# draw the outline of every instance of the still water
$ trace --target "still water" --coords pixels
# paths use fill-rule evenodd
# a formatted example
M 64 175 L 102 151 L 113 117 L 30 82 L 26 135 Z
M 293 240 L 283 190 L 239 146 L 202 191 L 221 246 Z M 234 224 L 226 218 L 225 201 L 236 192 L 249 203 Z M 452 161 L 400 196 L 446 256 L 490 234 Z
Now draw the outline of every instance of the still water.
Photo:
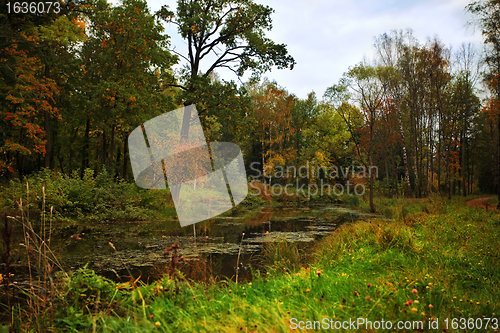
M 274 242 L 282 242 L 293 243 L 300 252 L 302 257 L 306 260 L 314 244 L 343 224 L 370 217 L 342 206 L 330 204 L 300 206 L 264 206 L 240 210 L 191 226 L 180 228 L 178 221 L 98 222 L 89 223 L 84 221 L 75 224 L 55 226 L 51 244 L 64 269 L 74 270 L 85 265 L 99 273 L 116 281 L 129 281 L 131 276 L 149 282 L 160 277 L 171 270 L 171 253 L 164 253 L 172 244 L 179 244 L 178 256 L 183 256 L 184 261 L 176 266 L 188 278 L 199 281 L 206 281 L 210 279 L 235 279 L 237 272 L 240 281 L 252 279 L 252 271 L 265 272 L 267 263 L 264 255 L 267 245 Z M 19 278 L 23 270 L 19 265 L 16 270 Z
M 177 221 L 136 222 L 95 224 L 82 229 L 79 241 L 70 241 L 66 246 L 66 264 L 72 268 L 76 268 L 88 263 L 89 267 L 106 276 L 115 280 L 124 278 L 126 281 L 130 275 L 137 277 L 142 274 L 143 281 L 155 279 L 170 269 L 171 254 L 164 254 L 165 250 L 175 243 L 179 244 L 179 255 L 183 255 L 185 262 L 178 267 L 190 278 L 197 280 L 235 278 L 238 268 L 239 280 L 247 280 L 251 278 L 251 268 L 264 270 L 262 256 L 263 249 L 270 242 L 283 241 L 295 243 L 298 249 L 307 257 L 307 251 L 321 238 L 331 233 L 342 224 L 366 217 L 345 207 L 330 204 L 325 205 L 285 207 L 265 206 L 235 213 L 191 226 L 180 228 Z M 111 248 L 110 241 L 116 249 Z

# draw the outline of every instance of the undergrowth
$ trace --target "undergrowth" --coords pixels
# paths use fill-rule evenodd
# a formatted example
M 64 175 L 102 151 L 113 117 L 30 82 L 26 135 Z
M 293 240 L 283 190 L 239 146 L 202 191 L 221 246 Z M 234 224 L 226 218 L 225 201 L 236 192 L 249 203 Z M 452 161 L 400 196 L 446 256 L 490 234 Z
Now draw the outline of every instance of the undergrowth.
M 86 169 L 81 178 L 77 170 L 70 177 L 49 169 L 43 169 L 39 172 L 28 176 L 22 183 L 17 179 L 11 180 L 7 187 L 8 190 L 0 192 L 0 210 L 16 209 L 19 203 L 19 199 L 23 198 L 25 210 L 29 209 L 32 213 L 32 218 L 41 214 L 41 208 L 43 199 L 42 188 L 45 188 L 45 203 L 47 207 L 53 207 L 54 219 L 93 220 L 139 220 L 156 219 L 175 216 L 175 212 L 170 209 L 173 205 L 170 194 L 166 191 L 141 189 L 136 184 L 120 180 L 114 180 L 105 168 L 95 176 L 93 169 Z

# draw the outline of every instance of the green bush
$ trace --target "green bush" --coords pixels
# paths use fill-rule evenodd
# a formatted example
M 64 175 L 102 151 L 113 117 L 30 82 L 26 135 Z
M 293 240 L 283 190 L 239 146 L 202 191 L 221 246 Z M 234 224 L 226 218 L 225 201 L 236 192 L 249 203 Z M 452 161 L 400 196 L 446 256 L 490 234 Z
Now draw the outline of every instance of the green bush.
M 116 300 L 119 295 L 114 282 L 96 274 L 95 271 L 89 269 L 86 267 L 79 269 L 68 278 L 65 287 L 64 297 L 66 302 L 77 310 L 86 313 L 90 313 L 99 308 L 106 308 L 114 300 Z
M 104 167 L 101 172 L 94 177 L 94 170 L 88 169 L 84 170 L 83 177 L 79 177 L 79 171 L 74 171 L 72 175 L 68 176 L 49 169 L 43 169 L 38 173 L 28 176 L 22 184 L 18 179 L 10 181 L 7 191 L 3 191 L 0 195 L 0 204 L 3 209 L 17 209 L 22 205 L 23 211 L 30 210 L 30 216 L 35 217 L 43 211 L 48 213 L 52 210 L 55 219 L 70 218 L 84 218 L 88 220 L 133 220 L 159 218 L 158 211 L 164 211 L 167 207 L 172 205 L 168 191 L 160 191 L 146 190 L 138 187 L 134 184 L 121 180 L 116 182 Z
M 122 298 L 121 291 L 117 289 L 115 283 L 97 274 L 86 267 L 79 269 L 66 278 L 63 284 L 63 289 L 60 295 L 59 302 L 56 302 L 56 316 L 54 326 L 60 329 L 67 329 L 80 331 L 85 330 L 90 328 L 92 324 L 92 318 L 87 315 L 97 313 L 105 313 L 109 315 L 114 307 L 118 306 L 118 301 Z
M 359 197 L 355 195 L 349 197 L 349 207 L 352 209 L 359 206 Z

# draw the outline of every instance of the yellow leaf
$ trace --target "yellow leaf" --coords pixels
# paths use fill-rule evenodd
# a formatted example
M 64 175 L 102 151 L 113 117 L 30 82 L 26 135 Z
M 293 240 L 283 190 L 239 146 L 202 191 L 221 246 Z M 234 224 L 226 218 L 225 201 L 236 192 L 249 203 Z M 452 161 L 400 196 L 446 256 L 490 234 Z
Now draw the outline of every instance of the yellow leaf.
M 116 285 L 116 289 L 122 290 L 123 289 L 128 290 L 132 289 L 132 287 L 130 283 L 131 282 L 126 282 L 121 284 L 117 286 Z

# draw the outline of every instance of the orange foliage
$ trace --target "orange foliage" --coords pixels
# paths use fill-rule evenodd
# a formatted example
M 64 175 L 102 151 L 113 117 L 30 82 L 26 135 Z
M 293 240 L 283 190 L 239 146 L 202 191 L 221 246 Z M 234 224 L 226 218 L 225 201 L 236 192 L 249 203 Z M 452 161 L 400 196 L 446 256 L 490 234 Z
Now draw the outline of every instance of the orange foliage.
M 75 17 L 74 22 L 82 31 L 85 31 L 86 25 L 85 26 L 85 22 L 82 21 L 78 18 L 76 18 Z

